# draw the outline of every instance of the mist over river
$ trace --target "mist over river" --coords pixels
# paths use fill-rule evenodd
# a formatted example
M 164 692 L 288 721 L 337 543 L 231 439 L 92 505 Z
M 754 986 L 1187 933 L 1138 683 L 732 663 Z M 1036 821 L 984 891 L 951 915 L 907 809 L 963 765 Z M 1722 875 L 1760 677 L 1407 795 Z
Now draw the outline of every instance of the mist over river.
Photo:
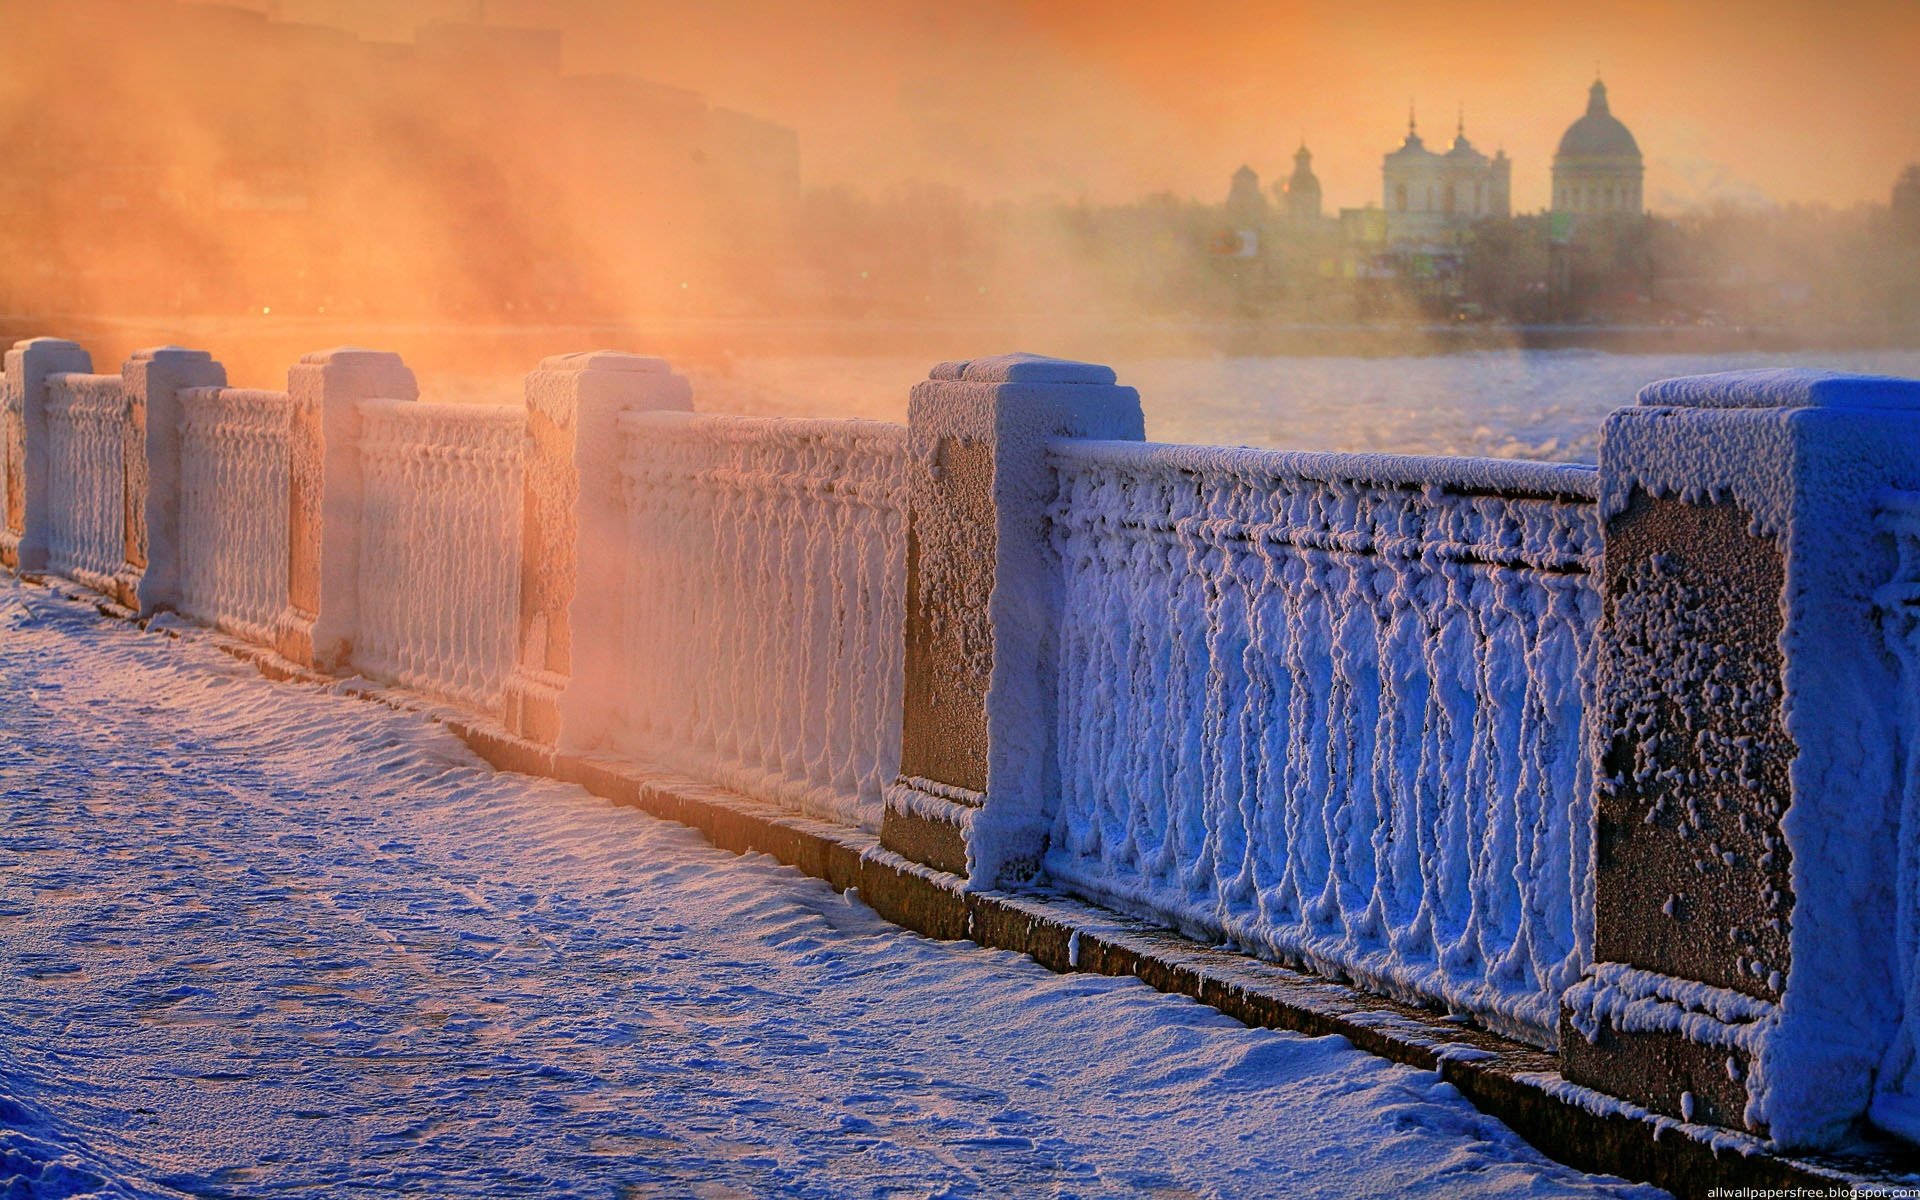
M 416 373 L 423 399 L 464 403 L 522 404 L 524 374 L 550 355 L 595 348 L 661 354 L 692 381 L 696 409 L 714 413 L 905 420 L 909 390 L 940 360 L 1019 349 L 1107 363 L 1142 394 L 1150 440 L 1288 449 L 1467 455 L 1594 463 L 1602 419 L 1649 382 L 1682 375 L 1765 367 L 1809 367 L 1920 377 L 1920 348 L 1789 348 L 1788 331 L 1775 331 L 1763 345 L 1728 347 L 1736 331 L 1653 330 L 1642 338 L 1694 339 L 1690 346 L 1638 350 L 1501 346 L 1441 351 L 1440 335 L 1496 337 L 1497 331 L 1346 330 L 1342 336 L 1368 349 L 1360 353 L 1223 353 L 1201 343 L 1245 336 L 1246 329 L 1209 328 L 1172 337 L 1164 328 L 1082 321 L 1071 327 L 766 322 L 509 327 L 191 318 L 88 319 L 0 317 L 0 338 L 49 334 L 77 339 L 92 352 L 96 370 L 111 370 L 137 347 L 170 344 L 205 348 L 226 365 L 233 386 L 285 388 L 286 367 L 319 346 L 354 345 L 399 351 Z M 1563 330 L 1564 335 L 1601 339 L 1608 329 Z
M 1666 377 L 1749 368 L 1802 366 L 1920 377 L 1920 350 L 1643 355 L 1559 350 L 1392 357 L 1146 358 L 1113 362 L 1121 381 L 1141 390 L 1150 440 L 1297 449 L 1492 456 L 1594 463 L 1602 420 L 1610 410 L 1631 403 L 1640 386 Z M 908 389 L 926 374 L 928 363 L 914 358 L 744 358 L 719 369 L 691 366 L 696 407 L 715 412 L 905 419 Z

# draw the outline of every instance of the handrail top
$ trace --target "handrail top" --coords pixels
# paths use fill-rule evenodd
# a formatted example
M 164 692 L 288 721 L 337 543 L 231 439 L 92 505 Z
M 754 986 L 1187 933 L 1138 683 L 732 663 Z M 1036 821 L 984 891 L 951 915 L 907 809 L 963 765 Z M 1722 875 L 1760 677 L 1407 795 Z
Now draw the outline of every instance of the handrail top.
M 1319 483 L 1352 483 L 1404 488 L 1433 487 L 1459 492 L 1597 501 L 1601 490 L 1598 469 L 1580 464 L 1466 456 L 1410 455 L 1372 452 L 1293 451 L 1235 447 L 1067 438 L 1050 439 L 1047 448 L 1051 457 L 1063 462 L 1291 477 Z
M 654 410 L 644 410 L 621 413 L 617 423 L 622 430 L 700 429 L 704 428 L 748 434 L 759 433 L 794 436 L 858 436 L 905 439 L 907 432 L 906 424 L 862 418 L 791 417 L 783 416 Z
M 413 416 L 426 420 L 445 420 L 506 425 L 524 423 L 526 411 L 523 406 L 515 404 L 476 404 L 379 398 L 360 401 L 362 414 L 375 415 Z
M 290 394 L 283 390 L 233 387 L 217 385 L 182 389 L 178 394 L 182 402 L 199 402 L 211 400 L 248 403 L 291 402 Z

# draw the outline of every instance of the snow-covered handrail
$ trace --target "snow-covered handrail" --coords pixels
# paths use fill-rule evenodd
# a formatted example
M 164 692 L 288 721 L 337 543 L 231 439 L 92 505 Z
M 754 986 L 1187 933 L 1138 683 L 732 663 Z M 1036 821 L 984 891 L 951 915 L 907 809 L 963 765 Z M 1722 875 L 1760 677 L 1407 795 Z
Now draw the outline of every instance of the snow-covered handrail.
M 1570 522 L 1553 516 L 1592 507 L 1600 484 L 1594 468 L 1568 464 L 1495 459 L 1297 452 L 1056 438 L 1047 449 L 1064 478 L 1079 479 L 1103 471 L 1154 483 L 1164 504 L 1135 504 L 1125 508 L 1125 519 L 1170 535 L 1190 536 L 1182 522 L 1217 523 L 1235 488 L 1246 493 L 1235 512 L 1256 495 L 1283 507 L 1277 518 L 1236 527 L 1238 535 L 1285 542 L 1299 548 L 1480 563 L 1555 571 L 1586 571 L 1598 556 L 1598 534 L 1591 514 Z M 1185 503 L 1189 495 L 1212 497 L 1198 510 Z M 1088 519 L 1111 520 L 1118 512 L 1095 512 Z
M 522 484 L 526 445 L 525 412 L 520 407 L 371 400 L 361 404 L 362 507 L 359 551 L 357 633 L 351 652 L 354 666 L 372 678 L 398 683 L 485 710 L 496 709 L 513 660 L 518 604 Z
M 1505 496 L 1598 500 L 1600 483 L 1596 468 L 1579 464 L 1462 456 L 1422 456 L 1393 454 L 1286 451 L 1234 447 L 1058 438 L 1049 440 L 1048 453 L 1062 463 L 1089 461 L 1147 468 L 1294 478 L 1331 484 L 1362 484 L 1380 487 L 1438 488 L 1447 491 Z
M 178 606 L 185 615 L 261 645 L 273 646 L 277 635 L 276 625 L 288 601 L 288 512 L 292 403 L 286 392 L 224 388 L 197 388 L 180 392 L 180 450 Z
M 128 516 L 131 504 L 127 459 L 135 429 L 120 374 L 61 373 L 48 377 L 46 403 L 48 478 L 48 569 L 116 597 L 123 591 L 128 573 Z
M 621 416 L 627 513 L 624 638 L 625 707 L 618 738 L 628 751 L 824 817 L 877 825 L 881 788 L 892 779 L 898 761 L 906 439 L 904 426 L 865 421 L 789 420 L 652 412 Z
M 1582 746 L 1583 662 L 1601 606 L 1593 570 L 1601 550 L 1594 472 L 1550 464 L 1269 452 L 1062 440 L 1049 445 L 1059 484 L 1049 521 L 1061 569 L 1058 730 L 1061 796 L 1047 870 L 1081 892 L 1261 952 L 1359 978 L 1395 995 L 1447 1005 L 1541 1044 L 1554 1040 L 1561 994 L 1590 960 L 1589 845 L 1591 786 Z

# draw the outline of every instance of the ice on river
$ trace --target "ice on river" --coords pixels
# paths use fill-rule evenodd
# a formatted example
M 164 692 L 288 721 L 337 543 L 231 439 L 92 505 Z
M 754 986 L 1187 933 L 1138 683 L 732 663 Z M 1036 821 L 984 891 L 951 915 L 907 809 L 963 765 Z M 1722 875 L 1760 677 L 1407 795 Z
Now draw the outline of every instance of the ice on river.
M 1466 455 L 1591 463 L 1596 460 L 1601 422 L 1610 410 L 1631 404 L 1639 387 L 1659 379 L 1747 368 L 1801 366 L 1920 377 L 1920 350 L 1624 355 L 1585 350 L 1490 351 L 1431 356 L 1149 358 L 1112 361 L 1121 382 L 1140 389 L 1150 440 L 1285 449 Z M 693 381 L 696 407 L 706 411 L 795 416 L 851 416 L 903 420 L 909 387 L 927 374 L 928 363 L 914 358 L 743 358 L 722 370 L 701 362 L 684 364 Z
M 108 622 L 44 591 L 0 582 L 0 783 L 8 805 L 0 858 L 0 1196 L 348 1194 L 623 1196 L 628 1194 L 1414 1196 L 1653 1195 L 1551 1164 L 1432 1075 L 1361 1054 L 1342 1040 L 1254 1030 L 1128 979 L 1054 975 L 1019 956 L 903 934 L 863 906 L 764 858 L 732 858 L 685 830 L 559 784 L 489 771 L 450 735 L 423 719 L 306 686 L 268 683 L 207 645 Z

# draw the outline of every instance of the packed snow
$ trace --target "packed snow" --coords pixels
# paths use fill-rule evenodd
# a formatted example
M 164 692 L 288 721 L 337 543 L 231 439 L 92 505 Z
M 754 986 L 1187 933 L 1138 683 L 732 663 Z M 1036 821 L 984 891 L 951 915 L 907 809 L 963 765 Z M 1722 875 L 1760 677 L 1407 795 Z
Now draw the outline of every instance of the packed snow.
M 1586 665 L 1600 611 L 1598 480 L 1593 470 L 1549 464 L 1061 441 L 1053 449 L 1061 486 L 1051 519 L 1062 572 L 1058 734 L 1059 800 L 1048 873 L 1086 895 L 1247 949 L 1363 980 L 1385 992 L 1472 1013 L 1499 1030 L 1547 1046 L 1556 1040 L 1561 994 L 1592 960 L 1592 784 L 1583 742 Z
M 762 858 L 731 858 L 684 830 L 556 783 L 491 772 L 427 720 L 311 686 L 268 683 L 189 633 L 182 642 L 97 617 L 83 606 L 10 582 L 0 584 L 0 690 L 9 704 L 0 770 L 10 809 L 0 886 L 0 1192 L 36 1196 L 248 1195 L 361 1190 L 447 1195 L 793 1194 L 797 1195 L 1654 1196 L 1552 1165 L 1433 1076 L 1360 1054 L 1342 1040 L 1254 1030 L 1128 979 L 1053 975 L 1020 956 L 916 938 L 882 922 L 860 903 Z

